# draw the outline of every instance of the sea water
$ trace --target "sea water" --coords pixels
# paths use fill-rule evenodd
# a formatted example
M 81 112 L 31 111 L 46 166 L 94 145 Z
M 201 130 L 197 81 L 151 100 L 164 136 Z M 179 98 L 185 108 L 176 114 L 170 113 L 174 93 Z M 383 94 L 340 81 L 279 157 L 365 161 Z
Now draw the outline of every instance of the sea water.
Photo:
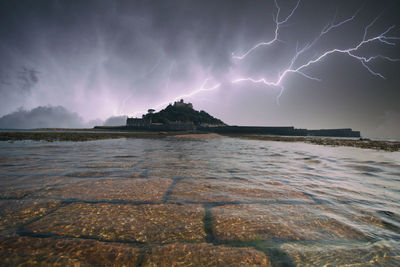
M 300 143 L 262 141 L 223 137 L 206 139 L 167 137 L 156 139 L 123 139 L 80 142 L 40 142 L 34 141 L 0 142 L 0 262 L 9 264 L 58 262 L 68 265 L 80 262 L 97 264 L 98 259 L 122 264 L 126 260 L 142 265 L 160 262 L 193 265 L 228 263 L 242 265 L 253 264 L 279 266 L 335 266 L 339 265 L 360 266 L 398 266 L 400 259 L 400 153 L 345 147 L 322 146 Z

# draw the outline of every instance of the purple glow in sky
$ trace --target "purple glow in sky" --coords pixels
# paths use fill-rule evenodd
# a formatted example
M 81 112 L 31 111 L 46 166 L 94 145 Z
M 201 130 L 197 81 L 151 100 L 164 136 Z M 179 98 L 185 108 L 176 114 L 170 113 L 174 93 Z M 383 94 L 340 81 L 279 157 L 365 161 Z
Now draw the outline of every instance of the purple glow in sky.
M 193 103 L 196 109 L 202 109 L 230 124 L 243 125 L 291 125 L 304 128 L 327 128 L 350 127 L 370 136 L 400 138 L 399 71 L 399 2 L 394 0 L 378 1 L 311 0 L 295 1 L 241 1 L 237 0 L 227 1 L 107 1 L 103 0 L 67 1 L 0 1 L 0 32 L 2 39 L 0 46 L 0 94 L 0 117 L 12 113 L 21 107 L 27 110 L 45 106 L 49 108 L 45 112 L 55 111 L 50 107 L 61 106 L 70 112 L 76 112 L 80 125 L 95 124 L 112 116 L 136 116 L 150 108 L 161 109 L 170 102 L 182 98 Z M 12 127 L 9 120 L 6 126 L 0 119 L 0 127 Z

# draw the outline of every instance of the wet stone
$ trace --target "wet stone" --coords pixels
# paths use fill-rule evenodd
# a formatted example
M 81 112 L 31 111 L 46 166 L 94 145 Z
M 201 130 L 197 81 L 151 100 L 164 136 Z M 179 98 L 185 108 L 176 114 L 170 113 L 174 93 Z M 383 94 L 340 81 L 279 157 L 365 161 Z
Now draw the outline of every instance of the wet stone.
M 146 254 L 142 263 L 142 266 L 157 266 L 161 267 L 176 266 L 271 266 L 269 261 L 265 254 L 252 248 L 236 248 L 221 246 L 215 246 L 211 244 L 203 243 L 201 244 L 173 244 L 151 248 Z
M 135 164 L 130 162 L 124 162 L 118 161 L 120 162 L 104 162 L 92 163 L 84 165 L 83 168 L 94 169 L 111 169 L 109 168 L 116 169 L 129 169 L 135 167 Z
M 341 220 L 356 225 L 357 228 L 362 228 L 366 234 L 374 238 L 379 235 L 383 235 L 387 237 L 391 236 L 395 238 L 399 238 L 400 228 L 399 224 L 400 220 L 400 216 L 395 213 L 388 210 L 384 212 L 380 210 L 376 210 L 372 209 L 366 205 L 356 206 L 355 205 L 349 206 L 321 205 L 317 206 L 327 214 L 335 214 L 336 216 L 340 216 Z M 396 212 L 396 207 L 386 207 Z
M 357 243 L 353 244 L 340 244 L 332 245 L 314 244 L 310 245 L 296 244 L 285 244 L 281 246 L 282 251 L 288 256 L 294 266 L 372 266 L 383 266 L 381 267 L 399 266 L 400 256 L 399 244 L 395 245 L 383 244 L 368 244 Z
M 23 198 L 35 192 L 37 191 L 33 189 L 20 186 L 16 187 L 13 187 L 13 185 L 6 184 L 4 185 L 3 183 L 2 188 L 1 190 L 0 188 L 0 198 L 5 199 L 12 199 Z M 8 189 L 10 190 L 5 190 Z
M 367 237 L 364 234 L 332 218 L 322 215 L 320 210 L 316 207 L 308 205 L 290 205 L 284 204 L 262 205 L 252 205 L 227 205 L 215 207 L 211 209 L 213 220 L 212 230 L 214 234 L 218 239 L 227 241 L 242 240 L 242 241 L 259 239 L 263 240 L 270 239 L 301 240 L 316 240 L 339 239 L 362 239 Z
M 93 240 L 72 239 L 40 238 L 10 236 L 12 237 L 4 237 L 0 238 L 0 265 L 5 266 L 31 266 L 35 265 L 46 266 L 134 266 L 138 263 L 139 249 L 131 246 L 114 243 L 106 243 Z
M 299 191 L 289 186 L 275 182 L 263 182 L 251 181 L 244 179 L 229 179 L 225 178 L 213 179 L 206 179 L 187 179 L 179 181 L 175 186 L 170 198 L 171 201 L 184 202 L 242 202 L 246 203 L 251 202 L 280 201 L 293 201 L 312 202 L 311 198 Z
M 174 138 L 178 138 L 190 140 L 203 140 L 213 138 L 222 138 L 224 137 L 218 134 L 212 133 L 208 133 L 206 134 L 179 134 L 172 137 Z
M 115 178 L 113 179 L 94 179 L 85 180 L 77 179 L 77 180 L 51 187 L 37 193 L 38 196 L 43 197 L 49 197 L 65 199 L 98 200 L 121 200 L 130 201 L 153 202 L 161 201 L 165 195 L 172 181 L 171 179 L 159 178 L 148 179 L 132 178 L 129 179 Z
M 59 209 L 53 213 L 27 226 L 26 230 L 36 233 L 50 233 L 64 236 L 83 237 L 89 237 L 97 239 L 106 240 L 137 242 L 150 242 L 161 243 L 183 241 L 204 241 L 206 234 L 204 231 L 203 219 L 205 212 L 203 208 L 199 205 L 188 205 L 184 206 L 163 204 L 155 205 L 143 204 L 145 205 L 134 205 L 73 203 Z
M 350 202 L 348 201 L 366 202 L 373 198 L 377 198 L 377 196 L 363 191 L 361 188 L 353 189 L 349 189 L 342 186 L 334 185 L 333 186 L 329 185 L 324 185 L 323 187 L 320 185 L 308 185 L 305 186 L 308 191 L 316 197 L 320 199 L 325 200 L 339 202 Z
M 24 200 L 0 200 L 0 230 L 3 230 L 19 226 L 30 221 L 46 214 L 61 204 L 59 201 L 55 201 L 35 200 L 26 199 Z
M 23 198 L 27 196 L 30 196 L 36 192 L 41 190 L 46 187 L 54 185 L 65 179 L 65 177 L 59 176 L 30 176 L 14 177 L 2 177 L 0 184 L 0 198 Z
M 151 177 L 156 177 L 179 178 L 186 178 L 203 177 L 205 171 L 207 171 L 209 167 L 207 162 L 200 160 L 187 160 L 185 157 L 185 160 L 178 160 L 180 161 L 169 159 L 167 160 L 161 159 L 157 162 L 147 162 L 146 171 L 147 175 Z M 165 157 L 169 157 L 169 155 L 165 155 Z
M 110 175 L 110 172 L 91 171 L 90 171 L 85 171 L 81 172 L 76 172 L 68 173 L 67 176 L 74 177 L 89 177 L 87 178 L 94 177 L 104 177 Z

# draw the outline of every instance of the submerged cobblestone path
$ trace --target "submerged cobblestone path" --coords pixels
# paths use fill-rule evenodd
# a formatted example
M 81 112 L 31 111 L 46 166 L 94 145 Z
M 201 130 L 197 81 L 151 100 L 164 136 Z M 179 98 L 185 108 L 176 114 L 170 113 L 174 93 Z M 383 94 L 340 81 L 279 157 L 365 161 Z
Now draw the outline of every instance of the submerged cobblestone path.
M 357 266 L 396 266 L 400 260 L 399 240 L 400 236 L 399 193 L 386 196 L 391 190 L 373 196 L 364 182 L 390 181 L 400 163 L 387 161 L 379 167 L 367 168 L 368 163 L 357 161 L 353 158 L 341 163 L 334 155 L 312 151 L 314 145 L 306 145 L 293 149 L 293 144 L 280 146 L 269 142 L 228 138 L 168 138 L 162 139 L 122 139 L 79 143 L 59 142 L 53 143 L 37 142 L 3 143 L 0 155 L 0 266 L 28 265 L 75 266 L 281 266 L 311 266 L 351 264 Z M 380 179 L 373 178 L 377 172 Z M 365 203 L 372 203 L 368 209 Z

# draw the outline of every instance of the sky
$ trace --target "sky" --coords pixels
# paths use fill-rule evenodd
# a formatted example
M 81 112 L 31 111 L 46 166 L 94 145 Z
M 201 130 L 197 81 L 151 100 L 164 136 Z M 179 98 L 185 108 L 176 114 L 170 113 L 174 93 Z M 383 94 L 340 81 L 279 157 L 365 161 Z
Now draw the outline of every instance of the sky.
M 108 123 L 120 123 L 128 116 L 140 116 L 151 108 L 158 110 L 181 98 L 193 104 L 195 109 L 205 111 L 231 125 L 292 126 L 311 129 L 330 128 L 351 128 L 361 131 L 363 136 L 400 139 L 400 60 L 400 17 L 400 3 L 396 0 L 347 1 L 337 0 L 276 0 L 167 0 L 130 1 L 86 0 L 0 0 L 0 128 L 67 127 L 84 127 Z M 334 49 L 346 50 L 360 45 L 349 54 L 343 52 L 325 53 Z M 382 55 L 364 62 L 359 58 L 367 58 Z M 254 81 L 265 79 L 268 84 Z M 255 47 L 259 42 L 270 43 Z

